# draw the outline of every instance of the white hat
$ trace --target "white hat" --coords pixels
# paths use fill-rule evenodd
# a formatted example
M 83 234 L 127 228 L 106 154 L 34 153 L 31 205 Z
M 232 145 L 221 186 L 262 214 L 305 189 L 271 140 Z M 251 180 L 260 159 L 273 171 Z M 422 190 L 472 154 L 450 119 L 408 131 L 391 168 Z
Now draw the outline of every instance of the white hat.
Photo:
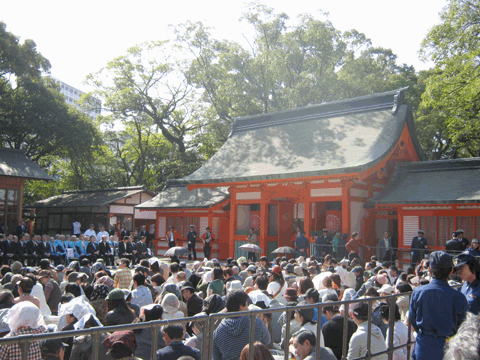
M 237 290 L 241 290 L 243 291 L 244 289 L 242 284 L 241 281 L 237 280 L 233 280 L 226 283 L 226 287 L 227 293 Z
M 394 292 L 394 287 L 389 284 L 384 284 L 378 291 L 379 294 L 383 293 L 388 294 L 393 294 Z
M 263 301 L 266 307 L 269 307 L 271 302 L 271 299 L 263 293 L 260 291 L 253 291 L 248 294 L 251 299 L 253 304 L 257 304 L 258 302 Z
M 345 259 L 342 259 L 339 263 L 340 265 L 344 265 L 348 266 L 349 264 L 349 260 L 344 258 Z

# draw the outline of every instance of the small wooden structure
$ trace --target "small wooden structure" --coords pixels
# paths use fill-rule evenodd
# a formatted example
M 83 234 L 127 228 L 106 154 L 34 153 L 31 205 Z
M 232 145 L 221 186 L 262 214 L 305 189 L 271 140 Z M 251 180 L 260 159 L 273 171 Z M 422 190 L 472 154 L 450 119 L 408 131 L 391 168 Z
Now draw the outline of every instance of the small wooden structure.
M 89 224 L 94 224 L 96 232 L 102 224 L 106 227 L 110 224 L 119 231 L 122 226 L 126 226 L 130 230 L 146 225 L 148 231 L 154 233 L 155 217 L 148 213 L 141 213 L 133 207 L 151 199 L 155 194 L 143 186 L 134 186 L 130 187 L 124 187 L 104 189 L 73 191 L 67 191 L 61 194 L 37 202 L 27 207 L 36 209 L 36 222 L 34 232 L 38 234 L 72 234 L 72 224 L 76 221 L 80 222 L 82 232 L 88 229 Z
M 24 151 L 4 148 L 0 148 L 0 232 L 17 234 L 16 233 L 22 219 L 22 207 L 24 183 L 25 179 L 50 181 L 53 179 L 37 165 L 26 157 Z

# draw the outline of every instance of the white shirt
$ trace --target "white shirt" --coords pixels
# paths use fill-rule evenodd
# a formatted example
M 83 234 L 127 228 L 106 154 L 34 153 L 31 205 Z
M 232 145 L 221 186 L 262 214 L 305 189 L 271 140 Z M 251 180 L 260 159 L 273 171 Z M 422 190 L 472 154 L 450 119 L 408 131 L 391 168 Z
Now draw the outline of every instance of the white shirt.
M 46 302 L 46 298 L 44 292 L 43 287 L 38 281 L 34 286 L 32 290 L 30 295 L 36 297 L 40 302 L 40 310 L 44 316 L 48 316 L 52 314 L 50 309 Z
M 327 277 L 332 275 L 332 273 L 328 271 L 324 272 L 323 272 L 317 275 L 312 279 L 315 289 L 319 291 L 323 289 L 323 279 Z
M 406 325 L 400 321 L 395 322 L 394 334 L 393 339 L 393 346 L 396 347 L 406 344 L 408 339 L 408 329 Z M 393 360 L 403 360 L 407 359 L 407 348 L 405 347 L 395 351 L 393 355 Z M 387 329 L 385 343 L 388 349 L 389 343 L 389 333 L 390 329 Z
M 76 235 L 80 234 L 81 230 L 81 223 L 77 221 L 73 223 L 73 233 Z
M 97 242 L 101 242 L 102 240 L 102 236 L 106 236 L 108 242 L 109 236 L 108 232 L 104 231 L 100 231 L 96 236 Z
M 88 241 L 90 237 L 91 236 L 95 236 L 96 238 L 96 232 L 93 230 L 88 229 L 88 231 L 87 229 L 84 233 L 84 236 L 88 237 L 87 238 Z
M 287 283 L 286 281 L 282 288 L 279 292 L 280 286 L 279 282 L 273 281 L 268 284 L 267 291 L 270 295 L 275 296 L 273 295 L 277 294 L 275 298 L 277 300 L 282 304 L 286 305 L 287 302 L 284 296 L 283 296 L 287 287 Z
M 356 332 L 352 336 L 350 340 L 348 354 L 347 359 L 349 360 L 365 356 L 367 349 L 367 340 L 368 322 L 366 321 L 359 325 Z M 387 348 L 385 344 L 385 340 L 381 331 L 375 324 L 371 324 L 372 335 L 371 336 L 371 353 L 374 354 L 387 350 Z M 373 357 L 373 359 L 380 360 L 388 360 L 388 355 L 384 354 L 377 356 Z

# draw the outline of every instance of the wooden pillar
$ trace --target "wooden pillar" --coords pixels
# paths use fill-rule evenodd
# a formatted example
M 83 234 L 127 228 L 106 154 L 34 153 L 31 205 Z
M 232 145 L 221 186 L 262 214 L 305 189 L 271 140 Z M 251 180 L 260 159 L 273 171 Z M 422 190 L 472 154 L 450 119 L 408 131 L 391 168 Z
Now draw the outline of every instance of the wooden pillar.
M 231 196 L 230 211 L 229 232 L 229 240 L 228 244 L 229 248 L 228 254 L 230 255 L 228 256 L 233 258 L 235 254 L 234 255 L 235 249 L 235 239 L 234 241 L 236 226 L 236 216 L 237 218 L 236 209 L 237 205 L 235 199 L 236 201 L 236 195 L 235 190 L 231 188 Z
M 306 236 L 310 241 L 311 242 L 313 240 L 310 235 L 311 235 L 311 206 L 310 197 L 308 196 L 304 201 L 304 231 L 306 232 Z M 307 249 L 308 253 L 311 257 L 312 254 L 310 254 L 310 249 Z
M 342 232 L 345 233 L 349 234 L 349 238 L 350 236 L 350 225 L 351 227 L 350 218 L 350 189 L 347 185 L 342 183 Z
M 209 209 L 208 216 L 208 226 L 211 230 L 213 234 L 213 212 L 210 210 Z
M 261 216 L 260 235 L 260 247 L 261 247 L 263 251 L 262 256 L 266 256 L 267 254 L 267 246 L 268 224 L 268 204 L 267 200 L 263 199 L 260 205 L 261 207 L 261 213 L 260 218 Z

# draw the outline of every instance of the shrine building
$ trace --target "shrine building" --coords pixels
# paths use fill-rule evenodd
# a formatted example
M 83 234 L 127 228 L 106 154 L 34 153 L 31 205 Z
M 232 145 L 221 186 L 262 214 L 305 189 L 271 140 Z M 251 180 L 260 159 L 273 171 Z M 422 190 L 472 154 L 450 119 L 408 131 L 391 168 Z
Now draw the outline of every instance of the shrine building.
M 271 251 L 280 246 L 292 246 L 292 239 L 296 226 L 302 227 L 312 242 L 314 236 L 325 227 L 331 232 L 338 231 L 345 233 L 359 232 L 363 244 L 374 245 L 384 230 L 390 229 L 398 239 L 399 218 L 393 211 L 377 218 L 375 204 L 367 207 L 366 203 L 385 188 L 393 173 L 396 164 L 423 160 L 423 154 L 416 136 L 411 109 L 404 99 L 404 88 L 392 91 L 329 103 L 308 106 L 290 110 L 235 119 L 228 139 L 215 155 L 195 172 L 181 179 L 169 181 L 165 190 L 148 202 L 135 207 L 141 211 L 156 211 L 158 252 L 166 249 L 165 232 L 172 223 L 185 239 L 190 224 L 195 224 L 200 236 L 208 224 L 217 237 L 218 257 L 223 258 L 247 255 L 238 247 L 245 243 L 250 227 L 257 229 L 260 248 L 272 259 Z

